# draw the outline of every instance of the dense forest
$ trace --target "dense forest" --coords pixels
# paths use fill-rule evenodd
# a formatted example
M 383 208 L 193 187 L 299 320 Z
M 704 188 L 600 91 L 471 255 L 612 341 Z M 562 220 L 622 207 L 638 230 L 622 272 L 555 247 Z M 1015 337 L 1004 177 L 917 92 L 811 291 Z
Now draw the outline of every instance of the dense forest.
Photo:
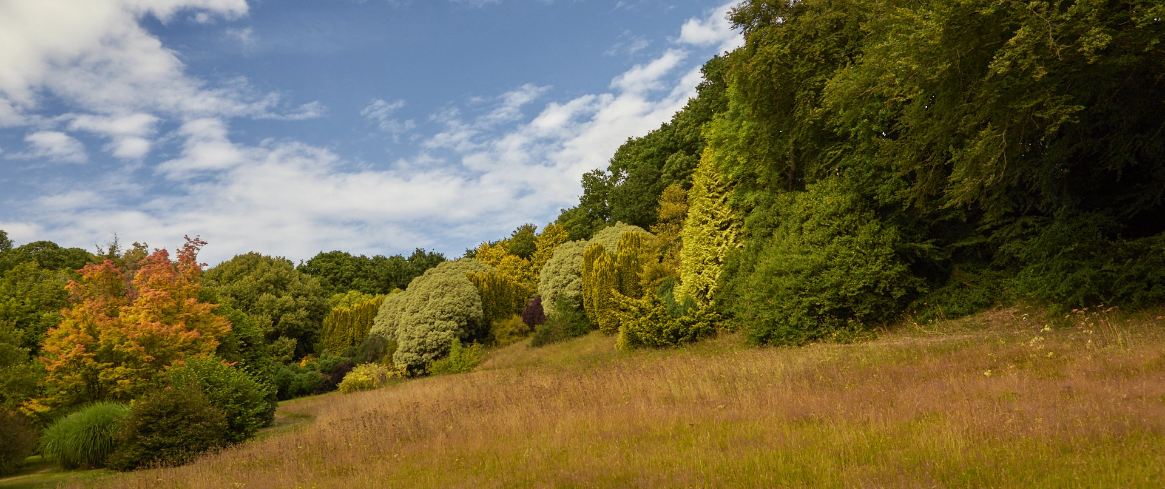
M 0 455 L 0 471 L 12 470 L 33 447 L 69 467 L 102 466 L 124 469 L 185 460 L 200 450 L 242 441 L 272 421 L 276 401 L 309 394 L 373 388 L 391 379 L 469 370 L 489 346 L 503 346 L 528 336 L 533 347 L 600 330 L 621 348 L 670 347 L 725 331 L 740 331 L 751 343 L 793 346 L 815 341 L 858 341 L 897 321 L 958 317 L 1001 305 L 1023 303 L 1058 310 L 1100 305 L 1132 309 L 1165 304 L 1165 3 L 1142 0 L 1108 2 L 748 0 L 733 9 L 730 19 L 746 38 L 745 46 L 707 61 L 696 97 L 658 129 L 622 144 L 606 168 L 583 175 L 580 201 L 540 229 L 529 223 L 454 260 L 419 248 L 409 256 L 356 256 L 337 250 L 300 262 L 249 252 L 205 270 L 196 257 L 204 242 L 195 237 L 175 253 L 113 242 L 92 252 L 42 241 L 16 246 L 0 231 L 0 429 L 19 440 Z

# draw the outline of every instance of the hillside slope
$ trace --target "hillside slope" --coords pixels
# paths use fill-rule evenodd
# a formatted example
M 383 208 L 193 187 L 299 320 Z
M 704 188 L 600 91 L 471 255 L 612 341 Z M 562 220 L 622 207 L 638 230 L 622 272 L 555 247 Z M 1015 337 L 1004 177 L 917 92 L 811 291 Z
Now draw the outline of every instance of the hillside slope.
M 1165 324 L 1160 311 L 1134 314 L 1082 311 L 1052 319 L 1036 312 L 1009 308 L 932 326 L 903 326 L 870 342 L 848 345 L 821 344 L 791 349 L 745 347 L 733 334 L 678 350 L 617 352 L 611 338 L 595 335 L 535 350 L 522 343 L 497 351 L 475 373 L 415 380 L 360 394 L 320 396 L 285 405 L 282 409 L 315 417 L 302 428 L 266 437 L 177 468 L 117 475 L 100 481 L 106 487 L 260 488 L 271 487 L 829 487 L 1160 487 L 1165 484 Z

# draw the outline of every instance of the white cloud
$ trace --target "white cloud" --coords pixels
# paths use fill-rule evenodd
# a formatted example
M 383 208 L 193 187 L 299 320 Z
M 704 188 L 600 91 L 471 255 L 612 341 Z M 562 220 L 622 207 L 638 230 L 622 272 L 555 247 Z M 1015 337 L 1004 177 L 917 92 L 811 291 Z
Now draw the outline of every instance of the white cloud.
M 581 174 L 602 167 L 628 136 L 641 136 L 670 118 L 695 92 L 700 70 L 689 65 L 686 49 L 672 49 L 613 78 L 608 93 L 592 93 L 532 108 L 551 88 L 529 83 L 463 110 L 451 105 L 431 118 L 443 129 L 421 141 L 419 153 L 385 168 L 357 165 L 331 150 L 282 139 L 247 145 L 232 137 L 230 119 L 240 117 L 297 119 L 322 116 L 325 107 L 313 102 L 288 113 L 275 113 L 282 105 L 277 94 L 255 94 L 242 79 L 214 86 L 188 76 L 177 57 L 137 23 L 148 12 L 165 20 L 188 8 L 219 18 L 235 18 L 246 13 L 244 0 L 129 0 L 97 4 L 44 0 L 47 13 L 27 7 L 41 2 L 0 3 L 0 52 L 13 53 L 14 62 L 0 64 L 0 123 L 26 124 L 46 92 L 62 100 L 73 112 L 58 121 L 70 131 L 85 131 L 110 140 L 104 150 L 128 160 L 152 154 L 159 128 L 178 126 L 161 139 L 179 142 L 179 154 L 153 166 L 144 166 L 133 180 L 113 170 L 83 188 L 43 193 L 24 210 L 27 217 L 3 225 L 28 235 L 86 247 L 114 232 L 161 247 L 180 246 L 182 234 L 200 235 L 210 243 L 203 256 L 212 263 L 249 250 L 301 259 L 335 248 L 360 253 L 406 252 L 415 246 L 467 246 L 524 222 L 555 217 L 558 208 L 576 204 Z M 360 114 L 393 136 L 417 130 L 415 122 L 397 116 L 405 102 L 376 99 Z M 62 158 L 84 158 L 83 145 L 63 132 L 39 128 L 28 144 Z M 686 44 L 704 38 L 680 32 Z M 71 32 L 59 40 L 41 32 Z M 712 25 L 708 19 L 689 21 L 687 25 Z M 24 30 L 10 36 L 9 27 Z
M 671 49 L 658 58 L 645 65 L 636 65 L 631 69 L 615 78 L 611 83 L 611 87 L 625 92 L 640 93 L 658 89 L 663 87 L 663 76 L 673 69 L 688 56 L 684 50 Z
M 125 159 L 139 159 L 145 156 L 150 150 L 151 142 L 148 138 L 153 136 L 156 131 L 155 127 L 160 119 L 153 115 L 145 113 L 136 113 L 123 116 L 107 116 L 82 115 L 75 117 L 69 125 L 69 129 L 73 131 L 86 131 L 96 133 L 112 139 L 103 149 L 117 157 Z
M 10 157 L 14 158 L 44 160 L 56 162 L 85 163 L 88 159 L 84 145 L 79 141 L 64 133 L 56 131 L 39 131 L 26 135 L 24 141 L 29 145 L 28 149 Z
M 734 31 L 727 17 L 728 13 L 738 2 L 733 1 L 711 10 L 707 14 L 705 18 L 701 19 L 691 18 L 682 26 L 678 43 L 704 47 L 709 46 L 718 46 L 719 52 L 730 51 L 744 44 L 743 36 L 738 32 Z

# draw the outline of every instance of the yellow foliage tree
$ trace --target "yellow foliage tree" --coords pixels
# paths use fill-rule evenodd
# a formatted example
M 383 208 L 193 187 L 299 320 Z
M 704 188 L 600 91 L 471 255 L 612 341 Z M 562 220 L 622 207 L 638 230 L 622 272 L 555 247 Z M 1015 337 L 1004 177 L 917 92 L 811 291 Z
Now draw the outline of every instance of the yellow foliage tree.
M 676 183 L 665 188 L 660 197 L 658 219 L 657 223 L 650 228 L 655 237 L 649 247 L 653 254 L 645 263 L 641 279 L 641 283 L 645 291 L 655 291 L 667 278 L 672 277 L 678 280 L 680 276 L 680 256 L 683 245 L 681 235 L 683 224 L 688 212 L 688 192 Z
M 321 333 L 321 349 L 340 355 L 347 348 L 360 345 L 368 335 L 378 311 L 386 296 L 377 296 L 346 307 L 342 306 L 334 307 L 324 321 Z
M 693 186 L 689 195 L 689 207 L 681 234 L 682 242 L 680 274 L 681 282 L 676 291 L 677 301 L 689 296 L 702 307 L 708 305 L 715 294 L 719 277 L 728 253 L 739 246 L 738 236 L 740 224 L 732 214 L 727 201 L 732 190 L 723 181 L 717 169 L 716 163 L 718 156 L 710 145 L 704 152 L 693 176 Z
M 533 291 L 525 285 L 516 281 L 510 276 L 495 270 L 487 272 L 467 271 L 467 277 L 477 289 L 481 297 L 483 317 L 483 322 L 490 323 L 507 319 L 521 312 Z
M 619 293 L 618 287 L 619 277 L 618 271 L 615 265 L 616 260 L 607 252 L 603 244 L 597 242 L 591 244 L 584 253 L 582 273 L 584 308 L 588 316 L 598 325 L 601 332 L 609 335 L 618 332 L 618 319 L 614 314 L 615 302 L 614 295 Z
M 545 226 L 542 231 L 535 239 L 536 247 L 536 251 L 532 257 L 531 263 L 536 274 L 540 274 L 542 268 L 550 259 L 559 245 L 563 244 L 569 240 L 569 234 L 563 226 L 554 223 L 550 223 Z

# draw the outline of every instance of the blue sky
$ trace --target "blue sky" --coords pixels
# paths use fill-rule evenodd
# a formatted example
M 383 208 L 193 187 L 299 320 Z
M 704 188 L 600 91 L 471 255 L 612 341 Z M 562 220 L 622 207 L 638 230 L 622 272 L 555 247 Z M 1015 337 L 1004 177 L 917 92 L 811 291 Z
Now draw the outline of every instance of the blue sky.
M 544 225 L 577 201 L 581 173 L 603 167 L 621 142 L 659 127 L 694 94 L 702 62 L 743 42 L 723 18 L 731 4 L 723 1 L 471 0 L 107 0 L 7 0 L 0 3 L 0 187 L 0 226 L 19 244 L 41 239 L 91 249 L 113 237 L 172 249 L 189 233 L 210 242 L 201 257 L 212 264 L 248 250 L 300 260 L 334 248 L 360 254 L 406 254 L 418 246 L 455 256 L 485 239 L 499 239 L 524 222 Z

